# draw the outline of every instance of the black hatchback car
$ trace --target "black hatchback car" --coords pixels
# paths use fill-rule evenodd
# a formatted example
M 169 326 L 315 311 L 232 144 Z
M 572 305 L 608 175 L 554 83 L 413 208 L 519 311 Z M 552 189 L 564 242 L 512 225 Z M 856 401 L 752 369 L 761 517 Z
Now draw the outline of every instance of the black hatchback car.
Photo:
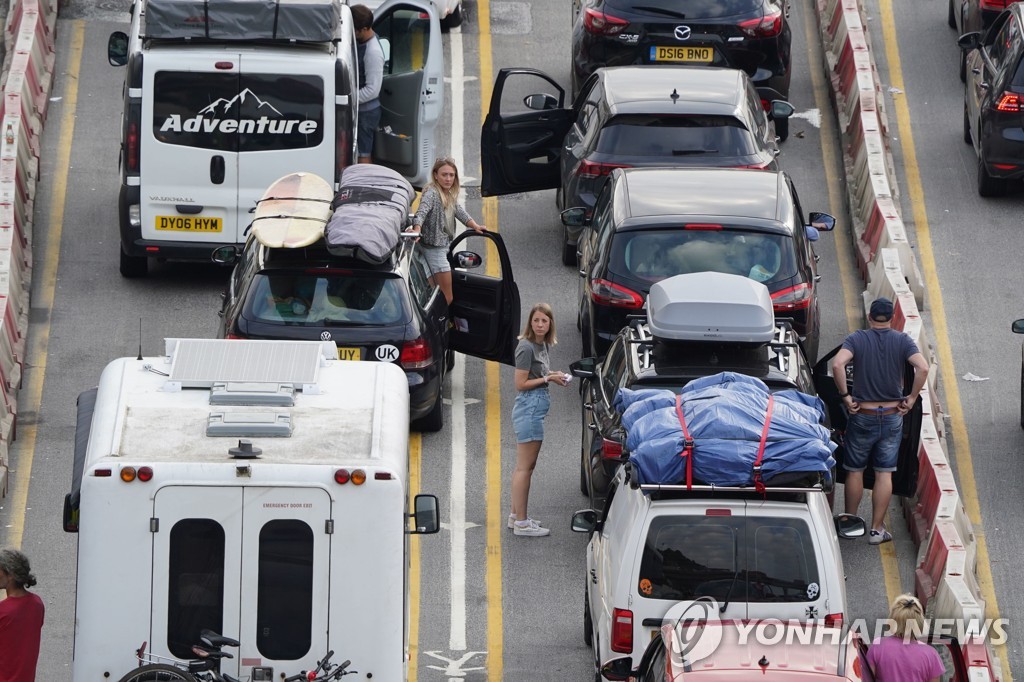
M 621 460 L 625 435 L 619 414 L 612 405 L 619 389 L 663 388 L 678 392 L 692 380 L 727 371 L 753 376 L 761 380 L 773 391 L 794 389 L 810 395 L 816 395 L 812 370 L 799 345 L 797 336 L 787 321 L 777 323 L 775 335 L 770 343 L 755 348 L 713 343 L 668 344 L 654 339 L 646 322 L 635 319 L 615 337 L 603 362 L 591 357 L 570 364 L 570 372 L 581 380 L 580 390 L 582 402 L 580 491 L 591 499 L 592 509 L 601 509 L 608 485 Z
M 228 245 L 214 252 L 215 262 L 235 262 L 220 314 L 219 338 L 333 340 L 341 360 L 393 362 L 403 367 L 409 380 L 411 417 L 415 430 L 436 431 L 443 427 L 442 383 L 455 351 L 512 365 L 520 314 L 519 296 L 505 245 L 498 233 L 464 233 L 453 240 L 448 255 L 452 264 L 454 301 L 449 309 L 441 290 L 428 281 L 429 271 L 422 251 L 413 240 L 403 240 L 389 261 L 379 266 L 329 255 L 322 241 L 305 248 L 268 248 L 251 237 L 242 249 Z M 468 272 L 483 261 L 475 252 L 454 250 L 469 236 L 494 242 L 501 273 L 497 276 Z
M 966 53 L 966 76 L 963 118 L 963 140 L 973 146 L 977 155 L 977 192 L 984 197 L 998 196 L 1006 193 L 1010 181 L 1018 181 L 1024 177 L 1024 49 L 1024 4 L 1015 3 L 998 16 L 986 33 L 971 32 L 960 37 L 959 45 Z
M 730 169 L 642 168 L 615 170 L 599 196 L 590 220 L 584 207 L 564 210 L 563 220 L 585 228 L 579 240 L 580 266 L 578 323 L 582 333 L 583 356 L 603 355 L 630 317 L 642 308 L 652 284 L 673 275 L 707 271 L 737 274 L 762 282 L 769 289 L 776 315 L 791 319 L 809 360 L 813 361 L 818 351 L 819 325 L 816 261 L 811 244 L 821 230 L 833 230 L 836 219 L 827 213 L 810 212 L 808 225 L 791 179 L 783 172 Z
M 780 92 L 783 98 L 788 97 L 791 72 L 791 29 L 789 21 L 790 0 L 574 0 L 571 77 L 573 93 L 577 93 L 588 76 L 600 67 L 639 64 L 699 64 L 730 67 L 745 70 L 757 86 L 766 85 Z
M 548 74 L 529 68 L 502 68 L 497 77 L 481 136 L 482 194 L 488 196 L 555 188 L 558 210 L 581 205 L 591 209 L 611 170 L 622 167 L 667 166 L 724 167 L 777 170 L 778 138 L 785 139 L 793 107 L 772 89 L 754 88 L 748 76 L 736 69 L 695 66 L 630 66 L 599 69 L 587 79 L 571 108 L 564 108 L 565 92 Z M 578 232 L 563 225 L 562 260 L 567 265 L 576 265 Z

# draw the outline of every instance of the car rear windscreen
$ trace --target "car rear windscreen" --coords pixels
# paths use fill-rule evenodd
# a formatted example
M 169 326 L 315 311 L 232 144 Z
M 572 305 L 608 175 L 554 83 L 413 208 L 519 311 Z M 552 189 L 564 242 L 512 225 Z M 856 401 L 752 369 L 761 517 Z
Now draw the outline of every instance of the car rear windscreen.
M 601 131 L 596 147 L 598 152 L 626 156 L 652 156 L 678 159 L 683 163 L 688 158 L 698 161 L 702 157 L 730 157 L 756 154 L 758 150 L 752 135 L 737 118 L 731 116 L 713 115 L 666 116 L 660 115 L 621 115 L 613 118 Z
M 324 85 L 320 76 L 308 75 L 209 73 L 162 71 L 154 75 L 153 115 L 152 126 L 154 138 L 163 143 L 228 152 L 243 152 L 310 148 L 319 146 L 324 140 Z
M 662 16 L 669 22 L 674 18 L 695 21 L 729 17 L 761 11 L 762 0 L 615 0 L 607 3 L 610 7 L 640 14 Z
M 794 241 L 791 236 L 773 233 L 751 232 L 732 229 L 685 229 L 681 226 L 667 229 L 618 232 L 615 237 L 609 261 L 609 271 L 616 275 L 655 282 L 674 275 L 709 271 L 741 275 L 767 284 L 792 278 L 798 273 Z
M 305 326 L 383 326 L 404 323 L 410 320 L 405 283 L 401 278 L 387 273 L 364 273 L 354 274 L 348 271 L 335 271 L 315 274 L 278 272 L 256 274 L 249 291 L 247 305 L 247 318 L 264 323 Z
M 645 598 L 680 601 L 709 596 L 719 602 L 800 602 L 815 601 L 821 592 L 812 537 L 804 520 L 789 518 L 726 516 L 689 516 L 667 515 L 656 517 L 651 521 L 645 542 L 637 584 L 638 593 Z

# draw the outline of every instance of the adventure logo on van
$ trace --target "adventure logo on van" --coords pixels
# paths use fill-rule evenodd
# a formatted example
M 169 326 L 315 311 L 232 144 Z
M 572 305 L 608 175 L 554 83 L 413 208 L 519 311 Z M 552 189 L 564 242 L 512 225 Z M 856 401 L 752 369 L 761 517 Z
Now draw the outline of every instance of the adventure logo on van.
M 254 151 L 316 147 L 323 140 L 323 88 L 321 79 L 314 76 L 277 75 L 191 74 L 160 72 L 155 77 L 153 132 L 156 139 L 164 143 L 227 151 Z

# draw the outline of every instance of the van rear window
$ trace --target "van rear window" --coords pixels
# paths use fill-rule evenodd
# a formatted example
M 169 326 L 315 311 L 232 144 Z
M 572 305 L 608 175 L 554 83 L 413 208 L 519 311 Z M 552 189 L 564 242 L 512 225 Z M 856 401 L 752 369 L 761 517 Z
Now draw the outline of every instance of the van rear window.
M 169 540 L 167 645 L 171 655 L 184 659 L 193 658 L 192 646 L 198 643 L 201 631 L 208 628 L 221 633 L 223 622 L 225 546 L 225 532 L 218 522 L 210 519 L 193 518 L 180 520 L 172 527 Z
M 689 516 L 660 516 L 651 521 L 644 547 L 638 582 L 638 593 L 650 599 L 691 600 L 705 595 L 719 602 L 815 602 L 820 592 L 818 571 L 812 538 L 806 523 L 798 519 L 761 517 Z
M 207 73 L 162 71 L 155 74 L 152 129 L 155 138 L 162 143 L 227 152 L 244 152 L 309 148 L 319 146 L 324 140 L 324 86 L 321 77 L 310 75 Z
M 260 531 L 259 536 L 256 645 L 260 653 L 266 658 L 278 660 L 297 660 L 309 652 L 312 640 L 313 586 L 313 562 L 314 540 L 312 529 L 302 520 L 280 519 L 267 522 Z

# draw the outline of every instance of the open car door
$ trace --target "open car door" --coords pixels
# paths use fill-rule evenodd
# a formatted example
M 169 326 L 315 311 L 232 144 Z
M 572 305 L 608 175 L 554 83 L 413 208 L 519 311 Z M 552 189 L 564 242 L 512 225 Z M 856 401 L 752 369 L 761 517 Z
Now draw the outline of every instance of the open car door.
M 847 425 L 847 414 L 832 376 L 831 362 L 842 346 L 838 346 L 819 360 L 813 371 L 814 384 L 820 398 L 824 401 L 829 414 L 834 441 L 839 445 L 834 455 L 837 463 L 836 480 L 840 483 L 845 482 L 846 472 L 843 466 L 845 455 L 844 437 Z M 922 418 L 922 405 L 919 399 L 903 420 L 903 433 L 897 463 L 897 470 L 893 475 L 893 494 L 911 498 L 916 492 L 919 462 L 918 456 Z M 904 378 L 904 395 L 909 394 L 912 389 L 915 369 L 907 362 Z M 873 488 L 874 470 L 869 466 L 864 472 L 864 488 Z M 849 392 L 853 393 L 853 361 L 847 367 L 847 386 Z
M 562 145 L 573 121 L 573 110 L 565 108 L 565 90 L 543 72 L 526 68 L 506 68 L 500 70 L 493 89 L 488 113 L 484 121 L 481 134 L 482 196 L 492 196 L 556 188 L 560 186 L 560 162 Z
M 514 280 L 509 256 L 501 236 L 495 232 L 477 233 L 473 231 L 464 231 L 451 242 L 449 249 L 449 260 L 452 266 L 453 301 L 448 311 L 453 324 L 449 331 L 449 346 L 453 350 L 484 359 L 497 361 L 503 364 L 514 365 L 514 356 L 520 320 L 520 301 L 518 287 Z M 488 240 L 494 244 L 498 262 L 488 261 L 484 273 L 477 274 L 460 265 L 460 256 L 468 256 L 469 261 L 478 258 L 475 254 L 459 250 L 457 246 L 470 237 Z

